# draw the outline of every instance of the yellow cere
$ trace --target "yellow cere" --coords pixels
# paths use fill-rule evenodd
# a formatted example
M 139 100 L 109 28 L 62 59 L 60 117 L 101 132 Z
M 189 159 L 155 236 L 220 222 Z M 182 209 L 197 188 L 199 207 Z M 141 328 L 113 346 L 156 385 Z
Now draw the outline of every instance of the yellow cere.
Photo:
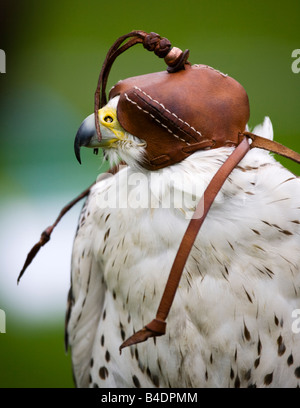
M 124 140 L 126 139 L 124 130 L 121 126 L 117 119 L 117 114 L 115 109 L 111 107 L 104 107 L 98 111 L 99 116 L 99 120 L 101 124 L 113 132 L 118 140 Z M 113 139 L 109 142 L 113 143 L 117 140 Z

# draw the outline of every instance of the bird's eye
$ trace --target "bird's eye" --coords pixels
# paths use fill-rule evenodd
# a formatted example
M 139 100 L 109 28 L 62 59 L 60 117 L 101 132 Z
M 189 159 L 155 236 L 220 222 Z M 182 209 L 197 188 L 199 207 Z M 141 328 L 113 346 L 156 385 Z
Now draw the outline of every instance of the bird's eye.
M 115 126 L 116 122 L 116 112 L 114 112 L 114 110 L 108 107 L 102 108 L 104 109 L 99 110 L 99 120 L 101 124 L 108 128 L 111 128 Z
M 107 115 L 104 117 L 104 121 L 108 123 L 112 123 L 113 122 L 113 118 L 109 115 Z

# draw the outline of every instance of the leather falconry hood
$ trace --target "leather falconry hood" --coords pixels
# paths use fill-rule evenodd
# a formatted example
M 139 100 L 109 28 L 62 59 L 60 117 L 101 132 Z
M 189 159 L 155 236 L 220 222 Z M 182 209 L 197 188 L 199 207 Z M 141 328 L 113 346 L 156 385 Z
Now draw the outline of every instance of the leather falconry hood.
M 151 171 L 179 162 L 197 150 L 206 148 L 217 148 L 221 146 L 236 146 L 239 142 L 239 134 L 244 131 L 249 118 L 249 104 L 247 95 L 243 87 L 235 80 L 210 67 L 203 65 L 190 65 L 186 62 L 180 70 L 173 73 L 161 72 L 130 78 L 120 82 L 110 91 L 109 98 L 120 95 L 117 111 L 118 120 L 125 130 L 147 142 L 147 155 L 146 160 L 142 165 Z

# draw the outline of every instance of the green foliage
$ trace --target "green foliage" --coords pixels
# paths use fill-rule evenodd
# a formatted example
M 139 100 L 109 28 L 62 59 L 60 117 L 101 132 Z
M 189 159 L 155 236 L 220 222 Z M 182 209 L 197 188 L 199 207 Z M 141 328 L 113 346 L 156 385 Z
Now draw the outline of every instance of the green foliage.
M 7 330 L 7 334 L 0 334 L 0 388 L 73 388 L 74 384 L 72 378 L 72 370 L 70 358 L 70 353 L 66 354 L 64 350 L 64 338 L 63 325 L 53 324 L 47 326 L 37 327 L 39 326 L 25 327 L 20 323 L 8 321 Z

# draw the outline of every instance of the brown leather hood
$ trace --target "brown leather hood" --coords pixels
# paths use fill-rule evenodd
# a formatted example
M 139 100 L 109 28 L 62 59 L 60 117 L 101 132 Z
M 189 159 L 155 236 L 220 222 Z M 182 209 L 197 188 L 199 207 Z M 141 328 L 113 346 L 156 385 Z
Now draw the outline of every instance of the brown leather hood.
M 172 73 L 165 71 L 128 78 L 117 83 L 110 91 L 109 98 L 120 95 L 117 112 L 119 122 L 126 131 L 147 142 L 147 156 L 144 165 L 147 169 L 154 170 L 174 164 L 184 159 L 197 150 L 207 148 L 217 148 L 223 146 L 237 146 L 240 141 L 239 134 L 243 132 L 249 119 L 249 103 L 246 91 L 236 80 L 206 65 L 193 65 L 185 64 L 185 69 Z

